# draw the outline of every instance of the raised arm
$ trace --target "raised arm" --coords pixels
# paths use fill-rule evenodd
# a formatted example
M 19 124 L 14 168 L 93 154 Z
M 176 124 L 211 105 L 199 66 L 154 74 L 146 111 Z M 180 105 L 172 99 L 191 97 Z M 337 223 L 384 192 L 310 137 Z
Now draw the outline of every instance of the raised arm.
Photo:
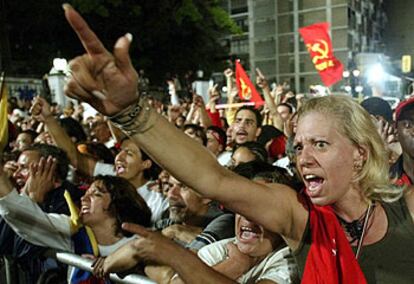
M 71 240 L 70 219 L 67 215 L 51 214 L 47 214 L 32 200 L 26 195 L 19 195 L 16 190 L 13 190 L 9 180 L 0 168 L 0 214 L 3 218 L 16 233 L 27 241 L 37 245 L 53 248 L 66 251 L 71 251 Z M 29 177 L 28 183 L 31 178 Z
M 256 67 L 256 71 L 257 75 L 256 78 L 257 84 L 262 90 L 265 100 L 266 105 L 269 109 L 273 122 L 274 126 L 281 131 L 283 131 L 283 122 L 278 112 L 277 111 L 277 106 L 273 97 L 272 97 L 270 88 L 267 80 L 258 67 L 257 69 Z
M 50 111 L 50 107 L 46 100 L 40 97 L 36 97 L 31 108 L 31 112 L 34 117 L 39 121 L 44 122 L 47 127 L 49 133 L 52 137 L 57 146 L 62 149 L 67 153 L 69 159 L 72 166 L 86 175 L 93 176 L 94 169 L 97 161 L 90 157 L 82 154 L 78 151 L 75 144 Z
M 126 133 L 164 168 L 190 187 L 207 197 L 220 201 L 229 208 L 264 226 L 271 231 L 281 233 L 289 238 L 300 239 L 302 232 L 292 232 L 292 224 L 299 220 L 305 224 L 307 216 L 306 210 L 300 206 L 296 193 L 291 189 L 283 185 L 276 185 L 276 190 L 269 190 L 266 186 L 257 184 L 239 176 L 220 166 L 212 155 L 204 148 L 178 130 L 162 117 L 149 107 L 146 101 L 138 99 L 137 82 L 138 78 L 129 57 L 130 36 L 121 37 L 114 46 L 114 55 L 110 54 L 77 12 L 70 7 L 66 7 L 65 15 L 77 34 L 88 53 L 71 61 L 70 64 L 73 76 L 66 86 L 66 93 L 70 96 L 90 103 L 103 114 L 110 116 L 112 121 Z M 105 95 L 103 99 L 99 96 L 94 96 L 98 92 Z
M 123 228 L 131 232 L 139 235 L 139 238 L 128 243 L 107 257 L 104 262 L 101 262 L 94 267 L 94 272 L 99 276 L 103 276 L 111 272 L 119 272 L 135 266 L 139 261 L 143 261 L 152 263 L 156 263 L 169 266 L 174 269 L 179 277 L 186 283 L 212 283 L 235 284 L 236 282 L 217 272 L 202 262 L 196 255 L 172 241 L 164 237 L 157 233 L 148 231 L 144 228 L 140 226 L 132 224 L 123 224 Z M 181 283 L 176 281 L 175 276 L 170 279 L 170 283 Z

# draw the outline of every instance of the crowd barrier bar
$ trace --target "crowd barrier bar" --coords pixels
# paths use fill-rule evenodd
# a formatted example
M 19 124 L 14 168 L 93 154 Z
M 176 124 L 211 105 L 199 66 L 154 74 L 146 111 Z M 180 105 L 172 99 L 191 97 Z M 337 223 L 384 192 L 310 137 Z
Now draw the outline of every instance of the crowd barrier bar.
M 216 109 L 236 108 L 244 106 L 254 106 L 258 104 L 254 102 L 240 102 L 242 103 L 225 104 L 220 104 L 216 105 Z M 260 106 L 264 104 L 264 102 L 259 102 L 258 105 Z
M 93 260 L 84 258 L 78 255 L 69 253 L 61 252 L 56 253 L 56 258 L 61 262 L 71 266 L 75 266 L 83 270 L 87 271 L 92 272 L 91 264 L 93 263 Z M 128 275 L 121 279 L 117 274 L 111 273 L 109 277 L 112 281 L 119 283 L 128 284 L 154 284 L 157 283 L 142 275 L 132 274 Z

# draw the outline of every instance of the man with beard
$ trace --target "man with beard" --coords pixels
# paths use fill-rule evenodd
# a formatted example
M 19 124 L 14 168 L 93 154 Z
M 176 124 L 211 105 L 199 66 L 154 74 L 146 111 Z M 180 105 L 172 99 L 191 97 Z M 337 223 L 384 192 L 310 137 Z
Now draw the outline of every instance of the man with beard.
M 155 224 L 155 228 L 162 231 L 163 235 L 175 240 L 181 244 L 195 251 L 206 245 L 230 236 L 234 234 L 233 228 L 234 220 L 233 214 L 225 213 L 219 209 L 218 205 L 210 199 L 205 198 L 200 195 L 171 176 L 169 177 L 169 190 L 167 196 L 169 204 L 169 218 L 161 220 Z
M 391 168 L 390 170 L 391 174 L 391 177 L 397 178 L 396 184 L 401 185 L 412 185 L 414 180 L 414 109 L 414 97 L 400 103 L 395 112 L 396 125 L 398 137 L 402 150 L 402 154 Z

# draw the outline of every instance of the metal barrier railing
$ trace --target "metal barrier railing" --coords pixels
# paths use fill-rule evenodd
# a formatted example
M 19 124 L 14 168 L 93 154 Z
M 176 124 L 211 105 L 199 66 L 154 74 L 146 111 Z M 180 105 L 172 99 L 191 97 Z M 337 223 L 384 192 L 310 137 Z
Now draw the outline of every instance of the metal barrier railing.
M 61 262 L 71 266 L 75 266 L 83 270 L 87 271 L 92 272 L 91 264 L 93 263 L 93 260 L 84 258 L 78 255 L 69 253 L 59 252 L 56 255 L 57 260 Z M 142 275 L 132 274 L 128 275 L 121 279 L 117 274 L 111 273 L 109 276 L 110 279 L 118 283 L 129 284 L 154 284 L 157 283 Z

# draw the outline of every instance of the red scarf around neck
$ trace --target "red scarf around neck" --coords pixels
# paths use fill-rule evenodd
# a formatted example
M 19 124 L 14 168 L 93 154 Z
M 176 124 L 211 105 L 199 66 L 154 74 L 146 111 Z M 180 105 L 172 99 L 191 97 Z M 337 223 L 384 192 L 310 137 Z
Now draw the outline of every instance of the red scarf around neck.
M 302 279 L 302 284 L 367 284 L 366 280 L 343 230 L 338 221 L 331 207 L 327 206 L 321 207 L 310 204 L 310 228 L 312 236 L 312 243 L 307 258 Z

